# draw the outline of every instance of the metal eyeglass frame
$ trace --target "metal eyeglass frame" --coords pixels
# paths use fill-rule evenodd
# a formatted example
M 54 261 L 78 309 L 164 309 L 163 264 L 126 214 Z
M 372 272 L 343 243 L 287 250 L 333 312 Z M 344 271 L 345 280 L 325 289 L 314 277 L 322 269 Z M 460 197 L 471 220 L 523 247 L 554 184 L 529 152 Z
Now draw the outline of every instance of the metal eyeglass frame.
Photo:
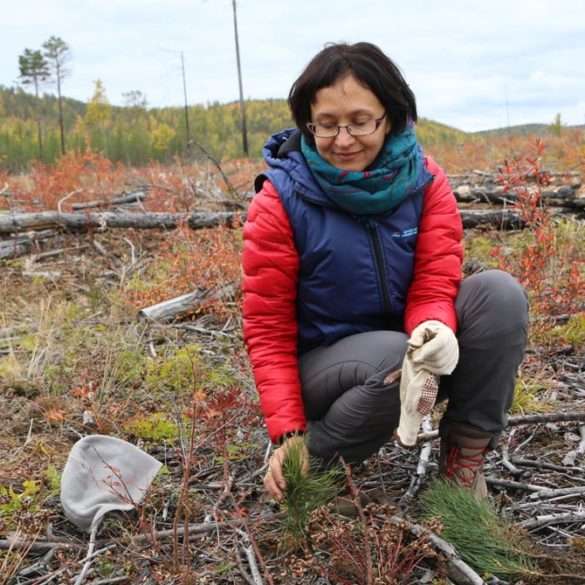
M 336 125 L 336 133 L 329 136 L 320 136 L 316 134 L 315 129 L 316 124 L 309 122 L 305 124 L 308 129 L 314 136 L 322 138 L 335 138 L 339 135 L 341 128 L 345 128 L 349 135 L 356 137 L 364 136 L 368 136 L 376 132 L 380 126 L 383 120 L 386 116 L 386 112 L 384 112 L 381 117 L 374 119 L 375 125 L 374 129 L 372 131 L 365 134 L 353 134 L 351 129 L 353 125 L 352 124 L 342 125 Z

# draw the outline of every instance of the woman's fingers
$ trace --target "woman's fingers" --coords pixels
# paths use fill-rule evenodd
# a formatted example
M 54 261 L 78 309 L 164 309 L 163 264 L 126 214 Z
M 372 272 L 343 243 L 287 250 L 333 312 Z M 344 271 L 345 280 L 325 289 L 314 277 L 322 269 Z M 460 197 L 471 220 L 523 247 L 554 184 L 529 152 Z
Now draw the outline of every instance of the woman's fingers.
M 281 491 L 286 488 L 286 482 L 283 473 L 282 466 L 284 459 L 286 455 L 286 450 L 281 447 L 274 454 L 271 459 L 270 464 L 270 468 L 272 476 L 275 482 Z
M 271 458 L 270 457 L 269 466 L 264 481 L 265 488 L 267 492 L 279 501 L 283 498 L 283 492 L 286 488 L 286 482 L 283 475 L 282 468 L 282 464 L 285 454 L 285 450 L 281 447 L 275 451 Z
M 278 501 L 282 500 L 283 492 L 279 488 L 274 480 L 271 470 L 269 469 L 265 476 L 264 481 L 265 490 L 273 497 Z
M 304 441 L 301 437 L 293 437 L 288 439 L 275 451 L 270 459 L 268 466 L 268 470 L 264 479 L 265 490 L 278 501 L 282 500 L 286 486 L 286 482 L 283 471 L 283 464 L 289 450 L 294 444 L 300 441 Z M 303 442 L 302 447 L 302 468 L 304 473 L 309 473 L 309 457 L 307 449 Z

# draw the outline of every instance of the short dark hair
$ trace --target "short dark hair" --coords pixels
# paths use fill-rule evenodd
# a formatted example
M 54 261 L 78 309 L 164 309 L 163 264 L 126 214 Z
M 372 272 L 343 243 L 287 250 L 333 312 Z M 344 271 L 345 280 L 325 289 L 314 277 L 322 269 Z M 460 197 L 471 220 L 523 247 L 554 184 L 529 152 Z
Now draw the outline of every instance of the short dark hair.
M 294 120 L 298 128 L 312 141 L 313 137 L 306 127 L 306 123 L 311 121 L 311 105 L 315 100 L 316 93 L 321 89 L 332 85 L 341 78 L 350 73 L 362 84 L 372 91 L 383 105 L 391 123 L 391 135 L 398 134 L 404 130 L 408 120 L 417 121 L 416 101 L 414 94 L 406 82 L 399 69 L 381 49 L 375 45 L 367 42 L 360 42 L 355 44 L 339 43 L 328 44 L 312 59 L 298 78 L 293 84 L 289 93 L 288 102 Z

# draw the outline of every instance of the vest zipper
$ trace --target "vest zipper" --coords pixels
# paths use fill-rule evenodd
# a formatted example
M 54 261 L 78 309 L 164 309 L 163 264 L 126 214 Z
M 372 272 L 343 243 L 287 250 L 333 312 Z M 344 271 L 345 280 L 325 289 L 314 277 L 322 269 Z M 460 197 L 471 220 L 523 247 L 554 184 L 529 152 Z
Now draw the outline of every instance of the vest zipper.
M 386 277 L 383 259 L 382 248 L 378 231 L 374 223 L 370 220 L 365 220 L 364 224 L 370 236 L 373 246 L 375 263 L 381 287 L 383 300 L 383 308 L 385 313 L 390 314 L 391 312 L 391 306 Z

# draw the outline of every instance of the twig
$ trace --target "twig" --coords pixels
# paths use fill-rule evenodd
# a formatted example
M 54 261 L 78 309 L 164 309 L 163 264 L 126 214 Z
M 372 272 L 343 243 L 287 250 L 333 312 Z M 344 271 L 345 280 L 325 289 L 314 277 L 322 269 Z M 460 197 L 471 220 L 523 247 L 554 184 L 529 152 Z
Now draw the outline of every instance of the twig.
M 252 531 L 247 521 L 244 519 L 244 523 L 248 537 L 260 564 L 265 578 L 269 585 L 274 585 L 274 582 L 262 555 Z
M 563 422 L 580 421 L 585 421 L 585 412 L 574 412 L 568 413 L 559 412 L 553 413 L 527 415 L 510 416 L 507 423 L 507 427 L 539 423 Z M 419 433 L 417 441 L 421 442 L 433 440 L 439 437 L 438 430 L 432 430 L 434 431 Z
M 62 203 L 69 199 L 72 196 L 76 194 L 81 192 L 81 189 L 76 189 L 63 197 L 58 201 L 57 208 L 59 213 L 62 213 Z
M 253 579 L 250 576 L 246 570 L 242 561 L 240 553 L 240 548 L 236 544 L 235 550 L 235 554 L 238 567 L 242 576 L 248 585 L 257 585 Z
M 512 440 L 514 436 L 516 429 L 512 429 L 510 433 L 506 442 L 502 442 L 501 453 L 502 451 L 502 463 L 512 474 L 517 475 L 521 475 L 523 472 L 519 469 L 510 461 L 509 452 L 509 447 Z
M 125 582 L 130 580 L 130 576 L 118 576 L 120 577 L 116 577 L 101 579 L 96 581 L 92 581 L 89 585 L 108 585 L 112 584 Z
M 432 450 L 431 442 L 427 442 L 421 447 L 419 459 L 417 466 L 416 473 L 412 479 L 408 489 L 401 499 L 400 504 L 404 508 L 416 494 L 419 490 L 426 474 L 430 459 Z M 432 426 L 430 415 L 426 415 L 422 421 L 422 426 L 423 432 L 431 432 Z
M 579 522 L 585 521 L 585 512 L 570 512 L 572 513 L 558 514 L 554 514 L 538 516 L 534 518 L 526 520 L 520 523 L 520 526 L 525 529 L 530 529 L 537 528 L 551 524 L 559 524 Z
M 242 199 L 242 198 L 237 189 L 233 186 L 231 182 L 223 170 L 219 161 L 212 155 L 199 143 L 193 139 L 189 141 L 194 144 L 213 164 L 217 169 L 225 183 L 227 187 L 230 194 L 237 197 L 238 199 Z
M 29 585 L 45 585 L 49 583 L 61 575 L 70 568 L 66 566 L 62 568 L 55 571 L 49 575 L 33 582 Z M 108 551 L 116 546 L 116 544 L 110 544 L 92 553 L 91 556 L 87 556 L 79 561 L 80 563 L 84 563 L 93 558 Z
M 449 543 L 428 529 L 420 525 L 411 522 L 402 517 L 393 515 L 388 518 L 390 522 L 396 525 L 404 527 L 416 537 L 426 537 L 430 541 L 434 548 L 443 554 L 446 558 L 449 577 L 458 585 L 485 585 L 484 580 L 466 563 L 458 556 L 454 547 Z
M 361 522 L 364 536 L 364 551 L 366 566 L 366 585 L 373 585 L 373 565 L 371 553 L 371 545 L 367 519 L 362 504 L 361 504 L 359 492 L 352 478 L 350 466 L 341 457 L 341 462 L 344 468 L 349 491 Z
M 573 470 L 577 471 L 581 471 L 580 467 L 575 467 L 571 466 L 567 467 L 553 464 L 545 461 L 537 461 L 529 459 L 516 456 L 512 456 L 511 461 L 516 464 L 525 466 L 530 467 L 534 467 L 539 469 L 557 471 L 561 472 L 565 472 Z
M 485 477 L 487 483 L 492 485 L 499 486 L 512 489 L 521 489 L 526 491 L 539 492 L 545 489 L 543 486 L 527 483 L 520 482 L 512 480 L 508 480 L 491 477 Z
M 74 585 L 81 585 L 85 579 L 92 563 L 93 558 L 92 556 L 95 549 L 96 539 L 98 524 L 93 526 L 91 531 L 88 549 L 87 555 L 86 557 L 87 559 L 83 566 L 81 571 L 74 583 Z
M 30 421 L 29 427 L 25 441 L 23 446 L 25 446 L 29 444 L 31 442 L 32 438 L 32 432 L 33 428 L 34 418 L 31 418 Z
M 585 486 L 575 486 L 577 487 L 561 488 L 556 489 L 542 488 L 528 497 L 533 500 L 544 498 L 550 498 L 558 496 L 571 495 L 585 495 Z
M 85 548 L 80 545 L 72 543 L 58 542 L 40 541 L 38 540 L 32 543 L 27 540 L 17 537 L 8 537 L 10 538 L 0 540 L 0 550 L 21 550 L 33 553 L 40 553 L 55 549 L 70 549 L 75 550 Z
M 208 533 L 213 531 L 222 526 L 225 527 L 233 527 L 235 522 L 226 523 L 208 522 L 192 524 L 185 526 L 178 526 L 175 532 L 174 528 L 164 530 L 156 531 L 152 534 L 142 534 L 135 536 L 130 539 L 130 543 L 134 545 L 141 545 L 150 542 L 153 536 L 158 540 L 164 540 L 176 536 L 181 537 Z
M 242 548 L 246 556 L 251 573 L 253 581 L 255 585 L 264 585 L 256 560 L 254 548 L 250 541 L 249 535 L 244 531 L 240 529 L 237 529 L 238 534 L 239 534 L 243 541 Z
M 585 455 L 585 425 L 580 425 L 579 430 L 580 436 L 581 438 L 577 448 L 567 453 L 563 459 L 563 464 L 573 466 L 579 456 Z

